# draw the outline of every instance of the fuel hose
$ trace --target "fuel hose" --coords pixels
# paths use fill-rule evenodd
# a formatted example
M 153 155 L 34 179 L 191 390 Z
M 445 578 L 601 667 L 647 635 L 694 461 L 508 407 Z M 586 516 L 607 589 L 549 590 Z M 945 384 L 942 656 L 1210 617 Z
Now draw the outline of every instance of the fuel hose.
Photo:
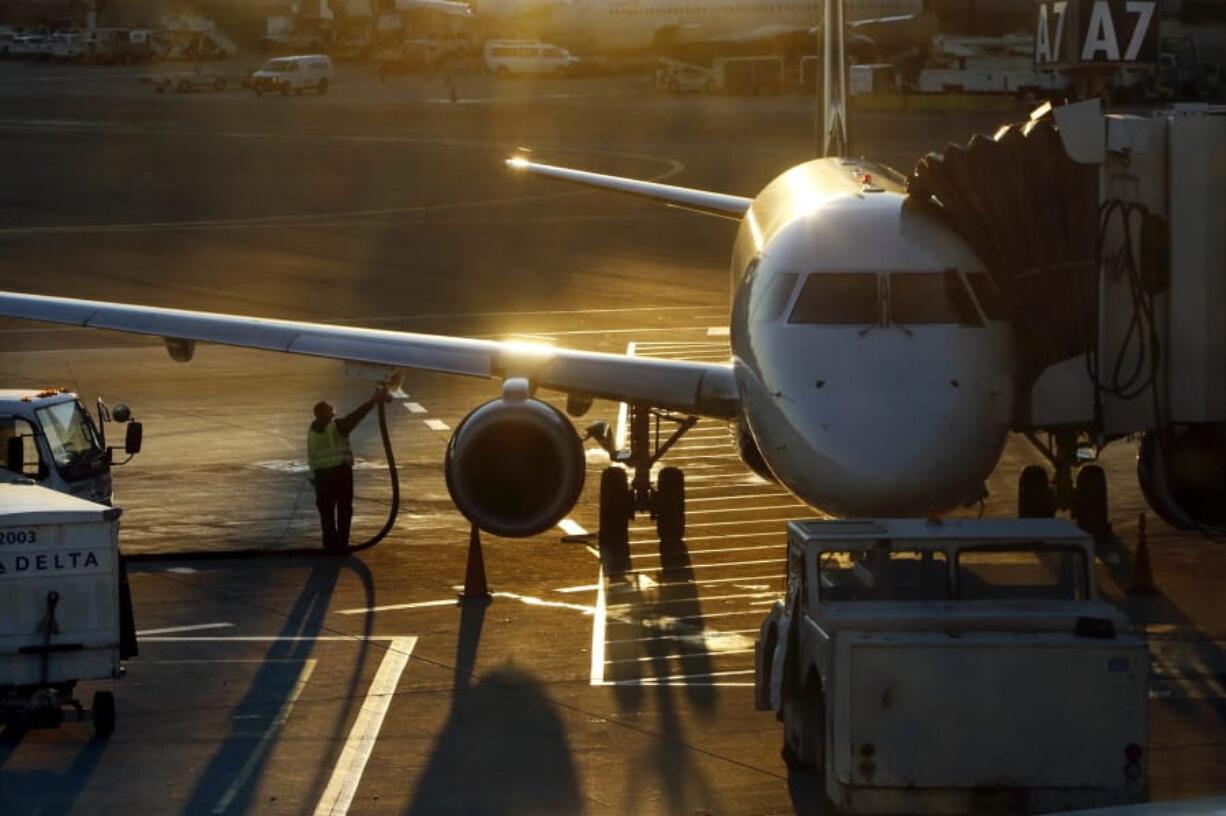
M 391 483 L 391 499 L 388 515 L 381 529 L 366 541 L 348 546 L 344 549 L 329 550 L 318 547 L 274 548 L 261 548 L 230 550 L 195 550 L 155 553 L 143 553 L 123 556 L 121 560 L 127 564 L 173 561 L 187 561 L 289 557 L 346 556 L 372 548 L 385 538 L 393 528 L 398 516 L 400 504 L 400 482 L 386 417 L 386 398 L 380 398 L 376 404 L 380 434 Z

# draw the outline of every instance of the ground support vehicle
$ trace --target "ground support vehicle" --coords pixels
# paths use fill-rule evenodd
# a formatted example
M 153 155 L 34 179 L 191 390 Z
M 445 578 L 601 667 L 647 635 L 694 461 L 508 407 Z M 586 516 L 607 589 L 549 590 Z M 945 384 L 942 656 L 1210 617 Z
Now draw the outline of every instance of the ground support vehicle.
M 226 90 L 228 83 L 225 76 L 217 72 L 204 70 L 197 68 L 196 70 L 165 73 L 155 75 L 150 81 L 156 93 L 164 93 L 172 90 L 182 93 L 189 93 L 197 91 L 210 91 L 221 92 Z
M 1136 801 L 1144 798 L 1148 656 L 1145 641 L 1129 633 L 1124 615 L 1096 597 L 1092 539 L 1072 524 L 1052 519 L 924 521 L 926 520 L 794 521 L 788 524 L 787 592 L 761 626 L 755 660 L 756 706 L 775 711 L 784 724 L 784 755 L 791 765 L 814 766 L 824 775 L 826 793 L 840 810 L 857 813 L 1040 812 Z
M 258 96 L 267 93 L 293 94 L 298 95 L 305 90 L 313 91 L 321 95 L 326 95 L 333 77 L 333 67 L 331 59 L 324 55 L 309 55 L 276 58 L 268 61 L 250 77 L 250 86 Z
M 491 40 L 486 43 L 483 54 L 486 69 L 497 76 L 504 77 L 514 75 L 563 76 L 571 74 L 578 70 L 581 61 L 564 48 L 532 40 Z
M 131 421 L 131 411 L 124 405 L 118 404 L 111 410 L 99 399 L 97 424 L 74 393 L 57 389 L 42 390 L 0 389 L 0 443 L 4 457 L 0 465 L 0 483 L 32 480 L 39 485 L 97 503 L 110 504 L 112 497 L 112 467 L 114 463 L 114 450 L 107 447 L 105 429 L 110 422 L 128 423 L 123 450 L 130 458 L 140 451 L 144 432 L 141 423 Z
M 712 92 L 715 88 L 715 73 L 710 69 L 684 62 L 660 57 L 657 61 L 656 76 L 656 87 L 673 93 L 696 92 Z
M 118 679 L 122 673 L 123 623 L 121 613 L 121 567 L 118 549 L 118 509 L 82 500 L 27 482 L 0 484 L 0 721 L 10 728 L 59 727 L 67 710 L 78 720 L 92 719 L 97 737 L 108 737 L 115 727 L 115 703 L 111 691 L 96 691 L 88 712 L 75 695 L 78 681 Z

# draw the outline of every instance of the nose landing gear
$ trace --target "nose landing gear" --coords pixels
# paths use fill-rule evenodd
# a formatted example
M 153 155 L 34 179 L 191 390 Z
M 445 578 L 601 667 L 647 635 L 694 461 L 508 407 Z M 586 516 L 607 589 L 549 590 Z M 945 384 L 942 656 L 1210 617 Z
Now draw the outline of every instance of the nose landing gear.
M 1082 464 L 1084 448 L 1078 446 L 1078 434 L 1074 431 L 1059 431 L 1049 435 L 1046 443 L 1031 432 L 1026 436 L 1054 467 L 1054 477 L 1049 481 L 1047 470 L 1038 464 L 1025 467 L 1019 477 L 1018 494 L 1018 515 L 1023 518 L 1052 517 L 1058 510 L 1068 510 L 1079 526 L 1099 541 L 1106 540 L 1112 533 L 1109 516 L 1108 489 L 1104 471 L 1100 466 L 1093 464 Z M 1073 468 L 1077 468 L 1075 481 L 1073 475 Z
M 685 531 L 685 483 L 683 471 L 675 467 L 662 467 L 653 485 L 651 477 L 652 468 L 673 445 L 698 422 L 697 417 L 673 413 L 643 405 L 632 404 L 628 407 L 629 449 L 617 449 L 617 442 L 600 423 L 589 430 L 588 437 L 593 438 L 607 450 L 615 464 L 603 470 L 601 480 L 598 542 L 605 571 L 611 575 L 621 575 L 630 569 L 629 540 L 629 522 L 638 513 L 647 512 L 655 522 L 662 551 L 681 541 Z M 665 438 L 662 425 L 669 422 L 676 427 Z M 628 469 L 634 477 L 628 480 Z

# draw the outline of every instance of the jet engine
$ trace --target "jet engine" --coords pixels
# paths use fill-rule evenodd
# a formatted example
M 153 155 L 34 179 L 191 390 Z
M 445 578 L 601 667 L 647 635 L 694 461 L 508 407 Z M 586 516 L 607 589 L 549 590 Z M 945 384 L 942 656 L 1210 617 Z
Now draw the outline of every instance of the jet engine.
M 1137 461 L 1138 479 L 1147 502 L 1164 521 L 1179 529 L 1207 528 L 1226 529 L 1226 424 L 1195 424 L 1175 426 L 1165 431 L 1148 432 L 1143 437 Z
M 505 537 L 528 537 L 545 531 L 562 519 L 575 506 L 585 482 L 585 460 L 583 446 L 570 421 L 556 408 L 527 396 L 526 383 L 522 393 L 514 393 L 516 388 L 504 388 L 504 396 L 475 408 L 458 426 L 449 443 L 445 460 L 445 478 L 451 498 L 464 516 L 482 530 Z

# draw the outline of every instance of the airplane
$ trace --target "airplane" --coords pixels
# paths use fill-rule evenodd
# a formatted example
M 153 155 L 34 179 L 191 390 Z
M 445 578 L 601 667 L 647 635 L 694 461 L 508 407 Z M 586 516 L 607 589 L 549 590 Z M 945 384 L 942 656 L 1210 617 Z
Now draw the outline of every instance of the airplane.
M 662 51 L 688 45 L 733 45 L 766 41 L 795 36 L 808 41 L 822 8 L 822 0 L 704 0 L 700 3 L 673 0 L 474 0 L 475 15 L 487 35 L 538 39 L 562 45 L 583 53 L 610 53 Z M 845 0 L 849 26 L 900 23 L 922 15 L 925 9 L 923 0 Z
M 203 342 L 338 359 L 390 369 L 414 369 L 502 379 L 502 394 L 474 409 L 456 428 L 445 454 L 445 479 L 460 513 L 480 529 L 501 536 L 532 536 L 554 526 L 577 503 L 586 475 L 583 442 L 568 416 L 536 395 L 542 389 L 567 393 L 567 414 L 582 417 L 596 398 L 628 403 L 629 447 L 623 451 L 599 422 L 587 432 L 615 461 L 600 476 L 600 538 L 601 550 L 626 547 L 628 522 L 638 513 L 651 514 L 664 542 L 684 535 L 684 474 L 675 467 L 653 468 L 700 416 L 730 422 L 743 458 L 760 475 L 779 482 L 814 509 L 845 517 L 916 516 L 974 502 L 1000 457 L 1013 414 L 1016 371 L 1011 328 L 995 305 L 991 280 L 970 247 L 936 215 L 907 197 L 902 175 L 878 163 L 833 155 L 794 166 L 750 198 L 555 167 L 516 158 L 509 165 L 519 171 L 662 202 L 739 222 L 732 254 L 731 360 L 725 364 L 665 360 L 491 341 L 0 292 L 0 315 L 163 337 L 172 359 L 186 363 Z M 844 72 L 825 71 L 826 152 L 838 154 L 847 145 Z M 827 64 L 843 65 L 842 27 L 833 2 L 826 11 Z

